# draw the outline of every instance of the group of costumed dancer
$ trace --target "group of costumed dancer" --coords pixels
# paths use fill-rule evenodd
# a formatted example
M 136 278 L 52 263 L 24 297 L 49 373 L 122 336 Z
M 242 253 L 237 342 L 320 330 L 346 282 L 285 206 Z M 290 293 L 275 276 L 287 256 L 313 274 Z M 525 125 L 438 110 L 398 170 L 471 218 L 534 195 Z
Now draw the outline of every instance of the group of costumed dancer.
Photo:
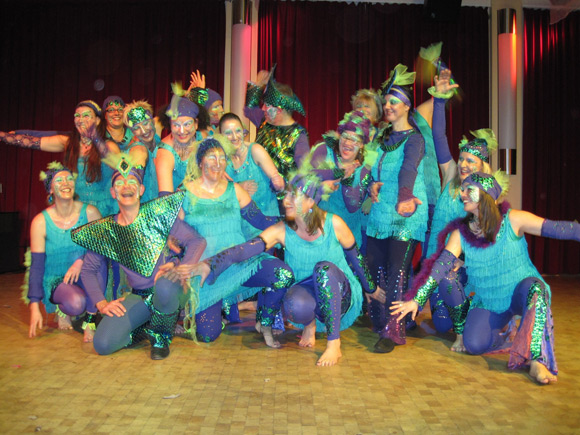
M 459 161 L 453 161 L 446 135 L 445 106 L 457 89 L 449 70 L 433 59 L 439 68 L 429 93 L 434 97 L 414 109 L 413 86 L 415 75 L 399 64 L 379 90 L 361 89 L 352 97 L 352 110 L 311 149 L 306 130 L 293 117 L 294 112 L 306 115 L 302 104 L 289 86 L 276 82 L 273 70 L 260 72 L 256 83 L 248 83 L 245 114 L 257 128 L 256 142 L 251 142 L 240 116 L 224 112 L 221 96 L 205 86 L 205 78 L 196 71 L 186 92 L 175 87 L 171 103 L 156 117 L 146 100 L 126 105 L 119 96 L 108 97 L 101 108 L 94 101 L 82 101 L 76 106 L 72 133 L 28 131 L 0 132 L 2 143 L 50 152 L 64 152 L 63 164 L 54 162 L 40 175 L 49 196 L 49 207 L 33 219 L 26 296 L 30 306 L 30 337 L 36 336 L 44 321 L 40 304 L 50 313 L 57 310 L 60 328 L 70 328 L 72 316 L 83 316 L 84 339 L 102 356 L 149 339 L 152 359 L 166 358 L 182 312 L 183 327 L 195 341 L 213 342 L 224 328 L 224 315 L 240 301 L 253 298 L 256 305 L 256 329 L 269 347 L 281 347 L 277 337 L 286 321 L 303 326 L 299 346 L 314 347 L 316 331 L 326 332 L 326 348 L 316 364 L 324 366 L 335 365 L 341 356 L 340 331 L 350 327 L 366 309 L 378 338 L 373 351 L 384 354 L 405 343 L 405 330 L 413 325 L 417 312 L 429 300 L 436 331 L 452 330 L 458 335 L 450 350 L 477 355 L 507 347 L 514 316 L 522 318 L 510 348 L 509 368 L 528 367 L 532 378 L 542 384 L 557 381 L 549 287 L 529 259 L 524 233 L 580 242 L 580 226 L 574 222 L 554 222 L 510 207 L 502 198 L 507 191 L 506 175 L 492 172 L 489 159 L 498 144 L 489 128 L 472 132 L 474 139 L 459 142 Z M 412 258 L 419 243 L 426 254 L 418 274 L 413 277 Z M 129 291 L 117 295 L 110 275 L 124 275 Z M 164 127 L 172 132 L 161 140 Z M 94 326 L 99 312 L 103 320 Z

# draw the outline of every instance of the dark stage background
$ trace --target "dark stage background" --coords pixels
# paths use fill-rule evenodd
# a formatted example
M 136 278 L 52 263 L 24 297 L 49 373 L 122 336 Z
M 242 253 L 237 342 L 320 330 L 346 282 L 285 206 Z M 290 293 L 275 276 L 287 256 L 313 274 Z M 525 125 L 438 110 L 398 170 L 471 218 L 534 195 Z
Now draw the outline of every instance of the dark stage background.
M 145 98 L 155 107 L 169 102 L 171 82 L 178 80 L 188 83 L 189 73 L 196 68 L 206 74 L 208 86 L 223 92 L 225 9 L 223 1 L 198 0 L 194 1 L 14 1 L 1 1 L 3 24 L 0 28 L 0 131 L 28 128 L 44 130 L 71 130 L 74 109 L 78 101 L 91 98 L 100 104 L 109 95 L 119 95 L 127 101 Z M 420 47 L 443 40 L 443 56 L 463 89 L 461 96 L 452 102 L 448 119 L 448 135 L 455 158 L 460 137 L 473 129 L 489 126 L 489 22 L 488 9 L 463 7 L 458 18 L 448 23 L 424 19 L 422 5 L 384 5 L 313 2 L 260 1 L 258 68 L 266 69 L 277 62 L 277 80 L 291 85 L 305 106 L 307 117 L 296 117 L 309 130 L 311 143 L 317 142 L 324 131 L 335 128 L 343 113 L 350 110 L 350 96 L 361 87 L 378 87 L 398 62 L 429 74 L 416 59 Z M 556 219 L 575 219 L 580 213 L 572 171 L 578 167 L 578 142 L 572 128 L 580 122 L 580 92 L 574 80 L 578 75 L 580 13 L 575 12 L 556 25 L 550 27 L 548 11 L 526 10 L 524 141 L 524 209 Z M 18 234 L 16 255 L 21 256 L 27 245 L 29 221 L 45 207 L 45 192 L 37 177 L 40 170 L 60 155 L 26 151 L 0 145 L 1 213 L 16 212 L 18 227 L 6 233 Z M 537 239 L 530 242 L 533 259 L 543 273 L 580 273 L 580 244 Z M 431 79 L 418 80 L 414 99 L 419 103 L 429 97 L 426 91 Z

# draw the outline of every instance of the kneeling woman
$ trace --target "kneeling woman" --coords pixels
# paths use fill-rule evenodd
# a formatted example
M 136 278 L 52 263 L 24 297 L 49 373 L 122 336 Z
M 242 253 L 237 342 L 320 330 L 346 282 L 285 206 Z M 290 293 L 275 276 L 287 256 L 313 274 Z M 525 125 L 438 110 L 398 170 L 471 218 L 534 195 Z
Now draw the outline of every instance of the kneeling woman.
M 384 290 L 375 287 L 362 256 L 359 252 L 352 232 L 340 217 L 324 211 L 317 206 L 322 196 L 322 182 L 313 174 L 296 174 L 291 178 L 284 201 L 286 221 L 275 224 L 250 241 L 224 251 L 208 259 L 193 269 L 194 274 L 206 277 L 223 268 L 224 263 L 232 264 L 249 258 L 279 243 L 285 247 L 285 261 L 293 270 L 298 284 L 289 289 L 284 299 L 284 309 L 290 320 L 305 324 L 300 346 L 312 347 L 315 341 L 316 319 L 325 327 L 327 334 L 327 348 L 316 364 L 326 366 L 335 365 L 341 356 L 340 341 L 340 330 L 348 328 L 361 313 L 362 289 L 385 302 Z M 357 274 L 358 281 L 351 269 Z
M 448 274 L 459 255 L 463 252 L 469 281 L 466 292 L 475 291 L 475 296 L 466 319 L 463 338 L 466 352 L 478 355 L 498 349 L 505 341 L 499 333 L 515 314 L 524 316 L 511 348 L 508 367 L 512 369 L 529 366 L 530 374 L 538 383 L 545 384 L 556 381 L 557 368 L 554 352 L 553 325 L 550 304 L 550 290 L 530 260 L 524 234 L 580 241 L 580 225 L 575 222 L 554 222 L 523 211 L 509 209 L 509 204 L 495 205 L 502 189 L 493 175 L 477 172 L 468 176 L 462 183 L 462 197 L 467 217 L 452 221 L 444 231 L 451 234 L 444 249 L 442 245 L 430 259 L 431 264 L 426 264 L 426 272 L 417 277 L 413 299 L 405 303 L 394 302 L 391 309 L 393 314 L 400 314 L 399 318 L 410 312 L 414 317 L 419 307 L 423 305 L 437 286 L 439 281 Z
M 239 185 L 228 180 L 225 175 L 227 157 L 224 148 L 229 150 L 230 144 L 226 138 L 220 135 L 215 135 L 198 143 L 196 151 L 192 151 L 188 164 L 187 175 L 184 184 L 186 194 L 183 209 L 185 213 L 184 220 L 206 238 L 207 244 L 202 260 L 225 249 L 242 243 L 246 240 L 242 228 L 243 219 L 256 228 L 266 229 L 279 219 L 264 216 L 245 190 Z M 261 325 L 260 329 L 268 346 L 273 347 L 280 347 L 279 343 L 273 338 L 271 328 L 276 313 L 280 310 L 282 299 L 288 286 L 292 283 L 294 278 L 292 272 L 281 260 L 260 251 L 260 254 L 230 268 L 223 274 L 210 279 L 203 285 L 192 282 L 187 320 L 192 321 L 195 313 L 195 330 L 187 326 L 201 341 L 210 342 L 218 339 L 222 329 L 221 312 L 223 299 L 235 298 L 239 295 L 243 298 L 249 297 L 261 291 L 263 296 L 258 307 L 257 318 Z M 221 270 L 225 270 L 231 263 L 223 263 L 221 257 L 217 257 Z M 184 278 L 190 278 L 186 271 Z
M 49 195 L 48 200 L 50 206 L 37 215 L 31 223 L 30 238 L 31 264 L 28 273 L 29 277 L 26 298 L 30 307 L 30 321 L 29 334 L 31 338 L 37 335 L 37 329 L 43 328 L 43 319 L 40 309 L 40 302 L 44 304 L 48 314 L 57 311 L 59 329 L 71 329 L 70 316 L 77 316 L 87 312 L 83 326 L 85 342 L 91 342 L 94 332 L 94 323 L 93 316 L 97 308 L 87 300 L 82 282 L 79 278 L 86 250 L 72 242 L 70 234 L 72 227 L 83 225 L 101 217 L 96 207 L 75 200 L 75 179 L 71 171 L 58 162 L 52 162 L 46 171 L 41 172 L 41 178 Z M 102 270 L 99 278 L 103 281 L 106 270 Z

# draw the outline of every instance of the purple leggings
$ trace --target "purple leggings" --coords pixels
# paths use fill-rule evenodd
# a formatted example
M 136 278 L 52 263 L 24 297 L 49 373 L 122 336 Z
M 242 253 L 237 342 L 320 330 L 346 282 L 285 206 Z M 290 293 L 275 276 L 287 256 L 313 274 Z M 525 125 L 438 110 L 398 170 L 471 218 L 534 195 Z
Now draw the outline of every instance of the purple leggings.
M 283 310 L 286 317 L 292 322 L 306 325 L 312 322 L 315 317 L 326 326 L 327 340 L 334 340 L 340 338 L 340 327 L 341 315 L 347 311 L 350 305 L 351 296 L 350 283 L 345 274 L 335 264 L 325 261 L 316 264 L 312 276 L 291 287 L 284 298 Z

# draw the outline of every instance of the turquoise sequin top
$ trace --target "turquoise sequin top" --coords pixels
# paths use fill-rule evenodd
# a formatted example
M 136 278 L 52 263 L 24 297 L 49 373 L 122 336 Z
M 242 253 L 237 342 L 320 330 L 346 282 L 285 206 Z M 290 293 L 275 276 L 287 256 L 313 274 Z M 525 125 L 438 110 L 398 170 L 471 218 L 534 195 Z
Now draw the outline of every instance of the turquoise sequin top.
M 323 261 L 327 261 L 336 265 L 348 278 L 351 288 L 351 298 L 349 310 L 342 315 L 340 329 L 343 330 L 351 326 L 361 312 L 362 302 L 362 288 L 359 281 L 350 268 L 345 258 L 343 249 L 336 236 L 332 222 L 332 213 L 327 213 L 323 233 L 316 239 L 312 241 L 307 241 L 299 237 L 296 232 L 286 225 L 285 242 L 285 263 L 293 269 L 295 276 L 295 281 L 298 283 L 312 276 L 316 263 Z M 317 329 L 325 330 L 324 324 L 317 322 Z
M 443 230 L 448 223 L 457 218 L 464 217 L 466 213 L 465 213 L 460 195 L 459 192 L 454 199 L 449 189 L 452 182 L 449 182 L 442 191 L 437 202 L 434 213 L 432 222 L 431 233 L 427 249 L 427 257 L 430 257 L 437 249 L 437 241 L 439 233 Z
M 525 237 L 519 237 L 514 233 L 509 218 L 509 210 L 504 216 L 495 243 L 485 248 L 479 248 L 471 245 L 461 236 L 461 243 L 465 256 L 465 265 L 468 278 L 468 283 L 465 289 L 466 294 L 476 292 L 470 308 L 483 308 L 496 313 L 502 313 L 510 307 L 512 296 L 517 285 L 524 279 L 528 277 L 535 277 L 545 282 L 531 261 L 528 254 L 528 247 Z M 550 290 L 549 285 L 545 284 L 549 295 Z
M 265 216 L 280 216 L 278 203 L 275 194 L 270 185 L 270 180 L 257 163 L 253 159 L 251 151 L 254 144 L 250 144 L 245 162 L 237 169 L 234 169 L 232 162 L 228 159 L 228 164 L 226 170 L 227 174 L 237 183 L 249 180 L 253 180 L 258 184 L 258 188 L 252 198 Z M 245 238 L 250 239 L 262 232 L 262 230 L 255 228 L 246 221 L 242 220 L 242 227 Z
M 206 239 L 207 246 L 200 260 L 203 260 L 228 248 L 247 241 L 242 232 L 242 220 L 239 203 L 236 196 L 233 182 L 228 184 L 227 189 L 219 198 L 209 199 L 199 198 L 187 190 L 183 207 L 185 214 L 185 222 L 194 228 L 202 236 Z M 244 298 L 250 297 L 260 289 L 241 286 L 260 268 L 261 261 L 266 258 L 272 258 L 267 254 L 263 253 L 237 264 L 233 264 L 220 275 L 213 284 L 204 283 L 203 287 L 197 289 L 199 293 L 199 303 L 196 309 L 196 313 L 200 312 L 223 299 L 240 295 Z
M 118 205 L 116 201 L 112 196 L 110 192 L 111 184 L 111 178 L 113 174 L 113 169 L 104 163 L 101 163 L 101 180 L 92 183 L 86 182 L 85 165 L 85 159 L 81 156 L 78 160 L 78 176 L 75 182 L 75 191 L 78 195 L 81 202 L 95 206 L 104 217 L 118 212 Z
M 76 260 L 83 256 L 86 250 L 73 242 L 70 235 L 72 228 L 65 230 L 60 228 L 54 223 L 47 210 L 43 210 L 42 213 L 45 219 L 46 234 L 45 245 L 46 260 L 45 263 L 45 271 L 43 279 L 44 296 L 42 301 L 45 306 L 48 313 L 54 312 L 56 307 L 49 300 L 51 293 L 63 280 L 64 276 L 68 270 Z M 73 226 L 75 228 L 83 225 L 88 222 L 87 213 L 87 204 L 83 204 L 81 209 L 79 218 Z
M 387 152 L 381 147 L 377 147 L 378 157 L 372 169 L 373 180 L 383 182 L 379 195 L 379 202 L 372 205 L 367 225 L 367 236 L 381 239 L 396 237 L 402 240 L 408 240 L 412 239 L 423 242 L 427 228 L 428 210 L 424 179 L 423 158 L 417 169 L 417 174 L 413 189 L 413 195 L 422 201 L 423 205 L 418 205 L 414 214 L 409 217 L 402 217 L 396 211 L 396 206 L 398 199 L 398 177 L 404 158 L 404 151 L 407 138 L 395 149 Z M 390 135 L 387 145 L 391 147 L 394 135 Z M 382 167 L 379 175 L 379 166 Z

